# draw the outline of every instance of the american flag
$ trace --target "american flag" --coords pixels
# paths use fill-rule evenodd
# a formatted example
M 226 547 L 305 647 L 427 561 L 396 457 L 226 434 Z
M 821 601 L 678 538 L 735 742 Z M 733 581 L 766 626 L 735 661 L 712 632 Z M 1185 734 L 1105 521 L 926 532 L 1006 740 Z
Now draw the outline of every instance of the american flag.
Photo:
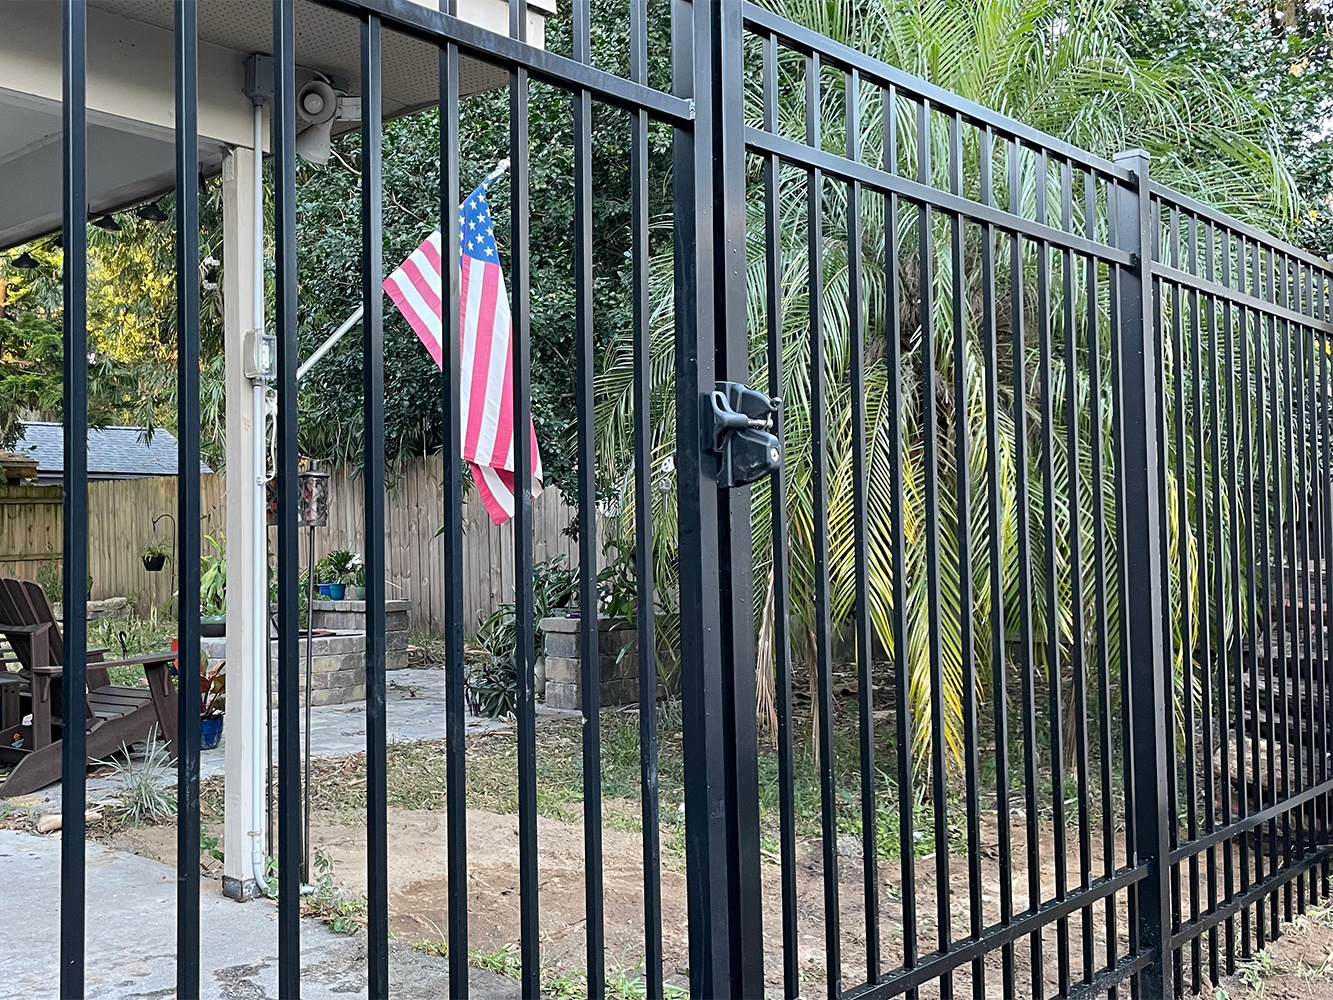
M 459 208 L 461 367 L 461 398 L 463 457 L 469 464 L 480 496 L 494 523 L 501 524 L 514 515 L 514 446 L 511 315 L 486 195 L 489 181 L 478 186 Z M 383 287 L 422 341 L 438 366 L 442 365 L 442 240 L 438 228 L 384 282 Z M 542 469 L 534 427 L 530 424 L 533 497 L 542 490 Z

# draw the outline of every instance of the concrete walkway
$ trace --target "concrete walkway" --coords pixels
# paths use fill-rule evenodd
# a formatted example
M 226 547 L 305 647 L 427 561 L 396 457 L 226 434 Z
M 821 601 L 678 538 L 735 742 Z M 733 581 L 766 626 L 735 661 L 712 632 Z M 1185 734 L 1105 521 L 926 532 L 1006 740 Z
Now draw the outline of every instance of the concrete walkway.
M 175 997 L 175 868 L 91 842 L 87 846 L 87 996 L 108 1000 Z M 0 955 L 0 1000 L 55 998 L 58 992 L 60 834 L 46 836 L 0 829 L 0 896 L 8 918 Z M 276 904 L 264 899 L 241 905 L 223 898 L 215 881 L 202 886 L 201 957 L 203 996 L 241 1000 L 286 1000 L 276 995 Z M 365 995 L 365 932 L 350 937 L 334 934 L 316 920 L 302 921 L 303 1000 L 331 1000 Z M 389 673 L 386 706 L 389 743 L 442 739 L 444 735 L 444 671 L 437 669 L 406 669 Z M 312 708 L 312 753 L 318 757 L 341 757 L 365 750 L 365 709 L 360 703 Z M 391 985 L 394 998 L 430 1000 L 448 997 L 448 963 L 394 943 L 391 954 Z M 472 995 L 487 1000 L 519 996 L 517 981 L 473 969 L 469 972 Z M 61 799 L 59 784 L 32 795 L 1 801 L 36 814 L 59 812 Z M 89 777 L 89 803 L 114 797 L 121 789 L 114 778 Z M 201 776 L 222 775 L 225 755 L 221 747 L 201 753 Z M 468 717 L 468 734 L 507 729 L 512 722 Z M 542 719 L 576 715 L 538 708 Z M 171 784 L 176 779 L 174 766 L 162 776 Z
M 386 703 L 387 739 L 389 744 L 443 739 L 445 731 L 444 671 L 440 669 L 413 669 L 395 670 L 387 674 Z M 351 755 L 366 750 L 366 720 L 364 703 L 312 707 L 312 755 L 317 758 L 331 758 Z M 7 800 L 12 807 L 25 809 L 35 814 L 59 812 L 61 799 L 59 783 L 31 795 Z M 113 777 L 90 777 L 87 782 L 89 804 L 116 796 L 123 784 Z M 225 741 L 217 747 L 200 753 L 200 774 L 203 779 L 224 774 Z M 467 716 L 466 733 L 470 735 L 512 728 L 512 721 Z M 537 707 L 538 721 L 563 718 L 579 718 L 579 713 Z M 175 784 L 175 767 L 162 776 L 168 784 Z M 273 721 L 275 765 L 278 718 L 275 711 Z M 298 726 L 304 735 L 304 709 L 302 705 L 298 714 Z
M 158 862 L 91 843 L 87 845 L 86 996 L 106 1000 L 174 998 L 176 969 L 175 870 Z M 58 997 L 60 838 L 0 829 L 0 883 L 5 909 L 4 947 L 0 949 L 0 999 L 45 1000 Z M 239 1000 L 287 1000 L 277 996 L 276 905 L 266 900 L 237 905 L 205 886 L 201 906 L 201 996 Z M 335 934 L 316 921 L 305 920 L 302 924 L 302 1000 L 337 1000 L 366 995 L 366 932 L 349 937 Z M 448 997 L 448 960 L 422 955 L 396 943 L 391 948 L 390 973 L 391 996 L 405 1000 L 433 1000 Z M 518 982 L 471 968 L 469 975 L 471 995 L 486 1000 L 518 998 Z

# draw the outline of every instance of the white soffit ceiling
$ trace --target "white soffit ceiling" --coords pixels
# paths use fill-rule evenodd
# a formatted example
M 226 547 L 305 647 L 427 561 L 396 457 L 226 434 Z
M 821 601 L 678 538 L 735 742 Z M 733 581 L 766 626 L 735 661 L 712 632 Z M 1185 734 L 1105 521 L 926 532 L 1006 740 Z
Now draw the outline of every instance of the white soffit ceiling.
M 25 75 L 18 75 L 15 89 L 0 92 L 0 250 L 58 231 L 60 225 L 61 111 L 58 99 L 22 92 Z M 172 128 L 93 109 L 89 114 L 88 155 L 89 205 L 92 214 L 118 210 L 171 190 L 175 183 Z M 107 65 L 134 65 L 141 94 L 170 108 L 170 61 L 166 51 L 156 52 L 136 23 L 156 30 L 157 48 L 167 43 L 174 24 L 173 0 L 87 0 L 101 19 L 89 36 L 90 63 L 99 52 L 118 54 Z M 210 86 L 227 88 L 226 104 L 235 105 L 229 91 L 238 88 L 240 62 L 251 52 L 272 52 L 272 0 L 199 0 L 198 15 L 200 46 L 211 50 L 208 73 L 201 53 L 201 106 Z M 298 84 L 314 72 L 347 78 L 349 94 L 360 94 L 360 24 L 357 19 L 304 0 L 296 0 L 295 17 Z M 435 46 L 392 31 L 383 32 L 383 110 L 386 119 L 438 104 L 439 50 Z M 25 0 L 17 5 L 0 0 L 12 18 L 43 6 L 42 21 L 55 17 L 50 45 L 27 49 L 29 67 L 50 77 L 42 85 L 59 93 L 58 7 L 53 0 Z M 501 87 L 509 81 L 507 71 L 473 58 L 460 60 L 460 89 L 464 95 Z M 460 17 L 499 32 L 508 28 L 507 0 L 459 0 Z M 544 14 L 555 12 L 555 0 L 527 0 L 530 39 L 540 46 L 544 40 Z M 223 144 L 200 135 L 200 170 L 210 174 L 220 168 Z M 357 123 L 344 121 L 335 131 L 353 131 Z
M 352 95 L 360 92 L 360 25 L 355 18 L 303 0 L 295 6 L 296 49 L 298 66 L 348 78 Z M 435 105 L 438 101 L 439 54 L 436 47 L 387 29 L 384 33 L 382 81 L 385 118 Z M 243 53 L 272 51 L 272 5 L 270 0 L 201 0 L 198 7 L 199 40 Z M 89 6 L 168 30 L 173 29 L 173 0 L 89 0 Z M 460 60 L 460 89 L 464 95 L 496 88 L 509 82 L 505 70 L 467 57 Z M 494 21 L 490 7 L 497 7 L 507 20 L 507 5 L 500 0 L 460 0 L 460 16 L 469 21 Z M 468 8 L 475 7 L 482 16 L 472 17 Z

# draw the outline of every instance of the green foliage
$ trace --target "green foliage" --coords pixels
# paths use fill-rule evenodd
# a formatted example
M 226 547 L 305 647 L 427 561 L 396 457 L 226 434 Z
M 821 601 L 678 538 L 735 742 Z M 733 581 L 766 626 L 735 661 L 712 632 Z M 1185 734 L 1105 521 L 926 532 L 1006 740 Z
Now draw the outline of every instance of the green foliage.
M 200 581 L 200 591 L 201 613 L 206 616 L 216 616 L 226 612 L 226 553 L 225 536 L 219 532 L 203 536 L 207 549 L 201 552 L 200 563 L 201 576 Z
M 572 496 L 575 482 L 575 318 L 572 117 L 568 94 L 535 82 L 530 95 L 532 410 L 547 483 Z M 302 250 L 299 263 L 303 302 L 301 341 L 303 357 L 315 348 L 360 303 L 359 137 L 350 134 L 334 144 L 338 154 L 323 168 L 304 166 L 300 174 L 298 217 Z M 631 210 L 627 171 L 631 135 L 625 113 L 596 102 L 593 108 L 593 306 L 596 364 L 632 321 L 625 272 Z M 432 110 L 387 124 L 384 135 L 385 258 L 391 267 L 407 256 L 439 222 L 439 116 Z M 387 455 L 391 462 L 437 451 L 441 445 L 441 385 L 437 368 L 396 309 L 385 310 L 385 387 Z M 302 382 L 301 451 L 319 460 L 359 465 L 362 460 L 360 338 L 347 336 Z M 460 106 L 460 173 L 464 196 L 508 153 L 508 91 L 503 89 L 465 98 Z M 592 60 L 596 65 L 625 75 L 628 71 L 628 23 L 623 2 L 593 0 Z M 669 209 L 670 129 L 653 127 L 650 209 L 660 215 Z M 651 79 L 668 86 L 669 6 L 664 0 L 649 0 Z M 504 267 L 509 274 L 510 183 L 504 178 L 491 187 L 491 209 Z M 553 51 L 571 51 L 570 12 L 563 8 L 546 25 L 546 46 Z M 654 245 L 670 245 L 669 229 L 654 230 Z
M 302 914 L 320 919 L 335 933 L 354 936 L 366 920 L 367 906 L 365 899 L 353 896 L 337 887 L 335 880 L 336 867 L 342 863 L 322 849 L 317 848 L 314 853 L 313 864 L 315 879 L 311 892 L 302 896 Z
M 88 644 L 90 648 L 105 648 L 111 650 L 115 657 L 130 657 L 169 649 L 171 640 L 177 636 L 177 622 L 171 618 L 157 616 L 155 612 L 147 618 L 133 616 L 126 618 L 99 618 L 88 623 Z M 143 673 L 139 670 L 140 679 Z
M 217 836 L 201 835 L 200 841 L 201 851 L 207 856 L 220 863 L 225 862 L 225 856 L 223 851 L 220 846 L 220 841 Z
M 49 561 L 43 562 L 36 571 L 35 577 L 37 584 L 41 586 L 47 597 L 52 603 L 59 602 L 62 598 L 63 563 L 59 560 L 54 558 Z
M 22 420 L 35 416 L 61 420 L 63 383 L 63 354 L 62 331 L 58 321 L 38 312 L 11 308 L 8 318 L 0 312 L 0 448 L 12 449 L 23 434 Z M 95 356 L 89 367 L 89 427 L 97 428 L 124 421 L 133 410 L 135 399 L 135 384 L 129 368 L 115 359 Z
M 1299 212 L 1292 240 L 1323 257 L 1333 252 L 1333 132 L 1328 125 L 1333 119 L 1333 5 L 1326 0 L 1204 0 L 1131 0 L 1126 6 L 1128 17 L 1136 29 L 1131 49 L 1148 58 L 1181 65 L 1207 67 L 1264 106 L 1264 119 L 1275 132 L 1277 145 L 1290 164 L 1296 187 Z M 1201 153 L 1186 138 L 1177 155 L 1197 160 Z
M 171 761 L 166 746 L 154 731 L 145 742 L 143 756 L 137 760 L 132 757 L 128 747 L 122 746 L 120 754 L 108 760 L 97 762 L 111 768 L 113 780 L 122 786 L 115 808 L 117 818 L 123 825 L 137 826 L 146 822 L 157 823 L 170 821 L 175 818 L 176 800 L 169 782 L 172 776 Z
M 129 212 L 117 216 L 122 232 L 110 233 L 89 227 L 88 335 L 89 345 L 89 424 L 94 428 L 114 423 L 147 427 L 149 435 L 159 427 L 176 430 L 176 364 L 174 231 L 170 223 L 148 223 Z M 35 270 L 0 267 L 0 447 L 10 447 L 21 433 L 20 421 L 26 418 L 61 419 L 62 374 L 60 250 L 47 241 L 26 248 L 40 263 Z M 215 470 L 223 467 L 225 414 L 221 295 L 219 286 L 205 289 L 201 297 L 201 427 L 203 456 Z M 201 202 L 202 253 L 221 254 L 221 184 L 206 184 Z M 174 209 L 170 195 L 162 206 L 169 213 Z
M 361 564 L 360 556 L 348 550 L 335 550 L 330 552 L 316 563 L 316 583 L 341 583 L 353 585 L 357 577 L 357 571 Z M 361 575 L 364 580 L 364 571 L 363 566 Z
M 517 698 L 516 648 L 517 636 L 515 604 L 511 601 L 502 604 L 482 621 L 467 651 L 467 687 L 469 702 L 474 714 L 495 718 L 513 714 Z M 563 554 L 535 564 L 533 578 L 534 602 L 534 621 L 538 622 L 569 606 L 576 594 L 577 571 L 569 567 Z M 534 656 L 544 656 L 544 633 L 537 629 Z
M 1109 328 L 1109 281 L 1092 290 L 1080 266 L 1065 277 L 1063 256 L 1024 243 L 1017 270 L 997 273 L 996 386 L 988 389 L 980 280 L 981 229 L 964 228 L 962 273 L 955 274 L 948 219 L 935 214 L 927 231 L 916 207 L 903 203 L 892 220 L 884 198 L 867 195 L 860 210 L 863 290 L 858 304 L 866 332 L 891 329 L 887 300 L 896 297 L 901 378 L 890 378 L 880 338 L 866 341 L 863 407 L 867 448 L 869 615 L 879 645 L 906 662 L 913 749 L 920 760 L 932 749 L 932 717 L 941 721 L 949 759 L 962 760 L 965 658 L 978 665 L 978 698 L 991 696 L 991 613 L 1002 604 L 1005 641 L 1020 636 L 1020 580 L 1031 585 L 1033 659 L 1039 672 L 1097 663 L 1094 550 L 1100 547 L 1113 567 L 1117 541 Z M 1296 225 L 1294 188 L 1271 120 L 1253 97 L 1207 67 L 1141 60 L 1131 51 L 1132 27 L 1121 0 L 1098 0 L 1070 20 L 1067 5 L 1047 0 L 1010 0 L 986 4 L 933 0 L 884 4 L 773 0 L 774 9 L 837 40 L 1100 155 L 1139 145 L 1152 152 L 1154 175 L 1259 226 L 1286 233 Z M 812 445 L 810 260 L 806 228 L 809 176 L 796 170 L 779 176 L 777 249 L 781 315 L 766 315 L 766 236 L 762 177 L 753 169 L 747 179 L 747 299 L 753 384 L 770 383 L 766 338 L 770 319 L 780 332 L 780 369 L 771 376 L 783 401 L 792 654 L 814 674 L 817 540 L 825 543 L 833 635 L 847 630 L 856 611 L 852 368 L 846 187 L 826 182 L 818 197 L 824 221 L 821 274 L 826 436 L 818 455 Z M 664 252 L 650 261 L 654 584 L 657 600 L 670 609 L 677 599 L 674 470 L 675 325 L 671 258 Z M 633 527 L 633 341 L 617 339 L 597 381 L 599 450 L 622 534 Z M 763 482 L 752 490 L 759 661 L 766 671 L 776 659 L 771 492 Z M 1030 155 L 1020 156 L 1012 192 L 1006 148 L 992 150 L 993 199 L 1035 219 L 1041 189 L 1048 207 L 1061 204 L 1062 177 Z M 949 190 L 949 121 L 936 114 L 919 135 L 914 106 L 900 96 L 896 119 L 897 171 L 910 174 L 927 143 L 933 187 Z M 892 553 L 893 431 L 901 430 L 907 626 L 902 653 L 895 649 Z M 778 59 L 778 132 L 803 141 L 806 124 L 804 58 L 788 50 Z M 820 87 L 823 148 L 845 150 L 845 80 L 831 73 Z M 1050 370 L 1042 372 L 1033 328 L 1016 349 L 1011 302 L 1032 316 L 1049 308 Z M 882 102 L 866 99 L 860 111 L 862 160 L 882 162 Z M 998 470 L 1000 591 L 991 593 L 987 464 Z M 980 133 L 966 127 L 961 135 L 963 195 L 976 200 L 981 172 Z M 1224 344 L 1204 348 L 1217 367 L 1190 381 L 1208 400 L 1221 394 L 1237 369 L 1223 364 Z M 1215 527 L 1219 500 L 1204 480 L 1185 498 L 1170 481 L 1166 504 L 1205 504 Z M 1106 657 L 1118 671 L 1119 602 L 1114 586 L 1107 602 Z M 1084 220 L 1081 190 L 1074 207 L 1074 231 L 1106 232 L 1106 205 L 1094 198 L 1094 219 Z M 747 72 L 746 120 L 763 114 L 756 51 Z M 1019 570 L 1019 515 L 1032 526 L 1030 575 Z M 933 460 L 938 486 L 938 521 L 927 517 L 927 468 Z M 759 689 L 766 722 L 774 723 L 773 676 L 765 671 Z M 817 520 L 814 498 L 818 471 L 826 476 L 828 523 Z M 1038 414 L 1052 413 L 1049 481 Z M 987 449 L 988 399 L 995 393 L 997 450 Z M 931 637 L 931 578 L 938 580 L 938 637 Z M 971 564 L 970 608 L 962 607 L 960 567 Z M 1105 474 L 1102 495 L 1090 489 L 1094 456 Z M 1038 266 L 1049 276 L 1049 307 L 1038 298 Z M 961 622 L 971 615 L 976 645 L 965 652 Z M 933 314 L 922 317 L 923 282 L 931 282 Z M 1174 517 L 1168 535 L 1172 561 L 1182 538 Z M 970 444 L 965 465 L 956 450 L 960 423 Z M 928 330 L 935 369 L 927 379 L 923 340 Z M 1083 557 L 1075 574 L 1070 538 L 1077 534 Z M 1089 337 L 1093 321 L 1104 341 L 1094 355 Z M 967 519 L 969 553 L 959 551 L 962 520 Z M 1203 586 L 1196 559 L 1187 591 Z M 960 487 L 967 486 L 969 507 L 959 512 Z M 955 328 L 954 301 L 961 301 L 962 330 Z M 1018 441 L 1023 440 L 1028 464 L 1020 469 Z
M 466 670 L 466 695 L 469 711 L 474 715 L 489 718 L 508 718 L 515 712 L 517 700 L 517 675 L 513 657 L 486 656 L 473 657 L 468 660 Z

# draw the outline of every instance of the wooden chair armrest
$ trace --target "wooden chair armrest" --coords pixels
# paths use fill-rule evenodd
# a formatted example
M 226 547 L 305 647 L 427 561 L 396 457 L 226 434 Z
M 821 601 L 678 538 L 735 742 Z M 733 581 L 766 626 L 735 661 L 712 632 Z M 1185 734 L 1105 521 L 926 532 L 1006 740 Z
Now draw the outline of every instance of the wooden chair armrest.
M 172 651 L 160 651 L 158 652 L 114 660 L 105 661 L 99 665 L 108 667 L 113 666 L 142 665 L 174 661 L 178 654 Z
M 48 630 L 51 628 L 51 623 L 47 622 L 33 625 L 15 625 L 4 623 L 0 623 L 0 633 L 8 632 L 12 632 L 31 635 L 39 634 Z

